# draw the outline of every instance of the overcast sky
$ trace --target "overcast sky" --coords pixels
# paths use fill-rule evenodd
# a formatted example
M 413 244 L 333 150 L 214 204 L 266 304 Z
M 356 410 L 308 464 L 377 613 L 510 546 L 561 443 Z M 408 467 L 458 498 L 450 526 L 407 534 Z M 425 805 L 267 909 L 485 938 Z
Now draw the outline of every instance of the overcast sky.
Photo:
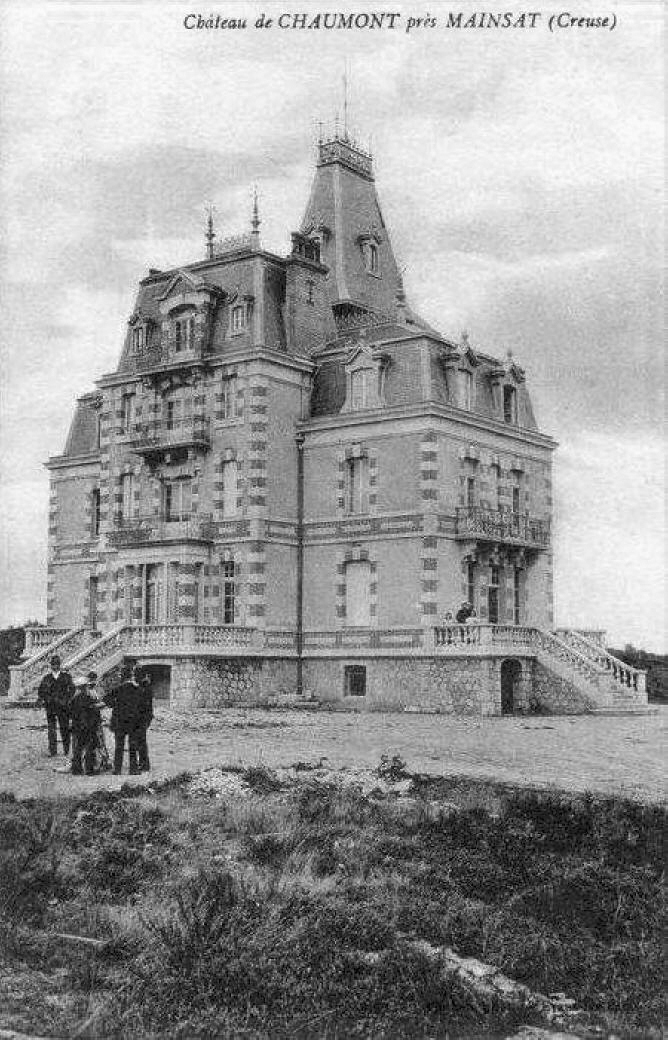
M 365 141 L 372 137 L 379 194 L 412 305 L 444 333 L 457 336 L 466 327 L 473 345 L 498 355 L 510 348 L 525 368 L 540 428 L 561 442 L 555 461 L 557 623 L 607 628 L 611 642 L 665 650 L 664 570 L 662 273 L 662 3 L 605 4 L 619 19 L 615 31 L 580 29 L 551 34 L 545 22 L 558 7 L 543 6 L 543 25 L 534 30 L 452 30 L 442 24 L 454 4 L 432 3 L 439 26 L 406 35 L 405 20 L 393 32 L 186 31 L 182 18 L 198 8 L 177 3 L 3 3 L 0 32 L 2 252 L 1 267 L 2 339 L 0 545 L 0 625 L 45 616 L 48 479 L 41 462 L 63 449 L 75 397 L 116 364 L 138 278 L 151 266 L 173 266 L 203 257 L 204 206 L 214 203 L 220 235 L 247 230 L 252 184 L 260 189 L 263 243 L 284 254 L 305 205 L 312 173 L 317 120 L 329 121 L 340 106 L 344 55 L 349 66 L 351 123 Z M 295 5 L 269 0 L 263 6 L 238 2 L 203 8 L 229 16 L 318 9 L 310 0 Z M 396 4 L 405 16 L 426 13 L 414 5 Z M 331 10 L 370 10 L 338 1 Z

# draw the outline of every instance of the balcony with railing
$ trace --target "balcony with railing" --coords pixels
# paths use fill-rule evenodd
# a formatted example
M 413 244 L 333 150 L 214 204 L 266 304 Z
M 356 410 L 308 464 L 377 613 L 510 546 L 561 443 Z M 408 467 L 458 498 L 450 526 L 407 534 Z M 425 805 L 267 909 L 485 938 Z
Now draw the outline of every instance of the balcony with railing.
M 550 542 L 550 521 L 533 518 L 528 515 L 493 509 L 481 506 L 458 507 L 456 521 L 456 536 L 461 539 L 471 539 L 482 542 L 513 544 L 538 550 L 548 549 Z
M 209 418 L 190 416 L 179 419 L 156 420 L 151 422 L 136 424 L 133 429 L 132 449 L 141 455 L 154 456 L 171 451 L 193 448 L 204 451 L 209 450 L 211 442 Z
M 108 543 L 115 547 L 128 547 L 160 543 L 187 542 L 211 542 L 215 536 L 215 527 L 209 514 L 192 514 L 173 517 L 147 516 L 128 517 L 118 516 L 114 519 L 112 528 L 107 537 Z

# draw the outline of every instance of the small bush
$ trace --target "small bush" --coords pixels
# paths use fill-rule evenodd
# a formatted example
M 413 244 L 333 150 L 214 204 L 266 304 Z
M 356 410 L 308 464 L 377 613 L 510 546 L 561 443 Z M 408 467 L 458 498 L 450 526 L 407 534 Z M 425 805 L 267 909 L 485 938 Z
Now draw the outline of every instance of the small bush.
M 382 780 L 393 783 L 409 778 L 411 775 L 407 768 L 405 760 L 397 754 L 390 756 L 383 754 L 375 771 L 377 776 Z

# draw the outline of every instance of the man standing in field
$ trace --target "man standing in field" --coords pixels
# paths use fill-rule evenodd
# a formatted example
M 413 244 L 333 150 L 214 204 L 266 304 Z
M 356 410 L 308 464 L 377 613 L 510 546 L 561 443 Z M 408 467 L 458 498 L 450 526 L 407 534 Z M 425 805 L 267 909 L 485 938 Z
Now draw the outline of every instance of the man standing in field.
M 149 762 L 146 735 L 152 716 L 152 695 L 149 687 L 140 681 L 139 667 L 135 663 L 131 670 L 130 677 L 118 687 L 105 697 L 105 701 L 112 709 L 112 716 L 115 739 L 114 767 L 113 771 L 115 775 L 121 774 L 126 737 L 128 741 L 129 773 L 136 774 L 149 769 Z
M 64 754 L 68 756 L 70 748 L 70 718 L 69 707 L 74 691 L 73 683 L 69 673 L 61 670 L 61 658 L 57 655 L 53 655 L 50 662 L 51 671 L 43 678 L 39 686 L 37 697 L 44 705 L 46 711 L 49 755 L 54 757 L 57 753 L 57 726 L 60 731 Z

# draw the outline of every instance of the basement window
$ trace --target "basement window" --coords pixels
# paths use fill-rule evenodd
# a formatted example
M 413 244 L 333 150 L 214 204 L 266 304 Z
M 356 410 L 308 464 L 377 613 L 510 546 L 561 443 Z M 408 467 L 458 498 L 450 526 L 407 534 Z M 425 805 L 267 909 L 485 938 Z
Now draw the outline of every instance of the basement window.
M 349 665 L 344 667 L 344 692 L 345 696 L 358 697 L 362 697 L 366 695 L 366 666 L 360 665 Z

